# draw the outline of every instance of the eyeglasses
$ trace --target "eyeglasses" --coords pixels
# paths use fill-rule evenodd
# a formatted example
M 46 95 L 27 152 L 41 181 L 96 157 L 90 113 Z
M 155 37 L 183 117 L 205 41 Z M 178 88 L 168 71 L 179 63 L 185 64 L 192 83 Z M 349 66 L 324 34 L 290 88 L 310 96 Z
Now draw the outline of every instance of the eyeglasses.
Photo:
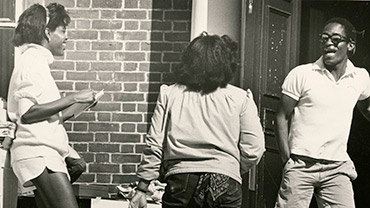
M 340 43 L 346 41 L 350 40 L 346 37 L 342 36 L 338 34 L 328 35 L 330 34 L 320 34 L 319 36 L 319 40 L 321 44 L 324 44 L 330 39 L 332 43 L 336 46 Z

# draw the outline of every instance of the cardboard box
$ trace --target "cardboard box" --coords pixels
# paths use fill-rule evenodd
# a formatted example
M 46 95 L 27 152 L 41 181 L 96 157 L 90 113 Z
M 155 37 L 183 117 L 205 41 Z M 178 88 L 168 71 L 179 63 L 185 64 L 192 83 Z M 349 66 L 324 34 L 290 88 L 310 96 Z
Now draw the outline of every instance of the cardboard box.
M 73 184 L 72 187 L 75 194 L 75 196 L 79 197 L 80 198 L 94 198 L 98 197 L 105 198 L 109 198 L 108 191 L 109 193 L 109 189 L 107 186 L 99 185 L 95 185 L 77 184 Z
M 91 199 L 91 208 L 127 208 L 129 205 L 129 201 L 117 200 L 108 200 L 97 198 L 95 199 Z M 147 206 L 147 208 L 161 208 L 161 205 L 159 204 L 154 204 L 148 203 Z

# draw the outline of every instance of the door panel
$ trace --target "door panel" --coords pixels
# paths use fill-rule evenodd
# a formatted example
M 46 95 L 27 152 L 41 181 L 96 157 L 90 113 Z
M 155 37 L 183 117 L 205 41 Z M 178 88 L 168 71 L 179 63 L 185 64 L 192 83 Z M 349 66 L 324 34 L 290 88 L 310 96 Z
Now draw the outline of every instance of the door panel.
M 243 83 L 243 88 L 251 88 L 258 106 L 261 120 L 265 134 L 266 152 L 263 158 L 255 171 L 256 179 L 256 187 L 250 187 L 249 195 L 250 201 L 249 203 L 250 207 L 273 207 L 274 205 L 281 179 L 282 166 L 274 132 L 275 124 L 274 120 L 281 92 L 281 85 L 286 75 L 290 69 L 297 65 L 299 56 L 298 51 L 300 13 L 301 1 L 295 0 L 262 0 L 260 1 L 254 1 L 253 12 L 246 15 L 246 23 L 244 36 Z

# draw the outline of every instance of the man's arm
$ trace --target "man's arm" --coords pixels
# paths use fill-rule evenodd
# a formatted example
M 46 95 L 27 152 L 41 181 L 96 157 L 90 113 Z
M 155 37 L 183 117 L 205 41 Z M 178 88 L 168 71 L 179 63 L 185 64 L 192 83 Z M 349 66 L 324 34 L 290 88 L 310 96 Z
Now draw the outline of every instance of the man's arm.
M 369 121 L 370 121 L 370 97 L 367 98 L 363 100 L 361 100 L 357 102 L 357 106 L 360 111 L 365 118 Z
M 280 151 L 281 157 L 284 164 L 287 162 L 290 157 L 290 152 L 288 144 L 289 126 L 289 122 L 291 118 L 294 109 L 297 104 L 297 101 L 290 97 L 284 94 L 283 94 L 281 98 L 279 107 L 276 116 L 276 128 L 277 136 L 276 134 L 278 144 Z

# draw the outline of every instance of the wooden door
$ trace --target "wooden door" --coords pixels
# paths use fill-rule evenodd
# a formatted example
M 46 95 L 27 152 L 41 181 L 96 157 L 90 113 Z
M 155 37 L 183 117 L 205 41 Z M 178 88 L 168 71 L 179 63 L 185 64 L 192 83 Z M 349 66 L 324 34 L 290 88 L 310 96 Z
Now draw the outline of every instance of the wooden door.
M 274 205 L 281 179 L 282 164 L 275 138 L 274 127 L 274 119 L 281 93 L 281 85 L 289 70 L 298 64 L 299 50 L 299 35 L 301 0 L 261 0 L 259 1 L 251 1 L 251 6 L 247 5 L 243 16 L 245 22 L 243 35 L 242 60 L 243 67 L 242 80 L 243 88 L 250 88 L 254 95 L 255 100 L 259 108 L 261 121 L 265 132 L 266 152 L 258 167 L 249 174 L 249 180 L 248 203 L 249 207 L 273 207 Z

